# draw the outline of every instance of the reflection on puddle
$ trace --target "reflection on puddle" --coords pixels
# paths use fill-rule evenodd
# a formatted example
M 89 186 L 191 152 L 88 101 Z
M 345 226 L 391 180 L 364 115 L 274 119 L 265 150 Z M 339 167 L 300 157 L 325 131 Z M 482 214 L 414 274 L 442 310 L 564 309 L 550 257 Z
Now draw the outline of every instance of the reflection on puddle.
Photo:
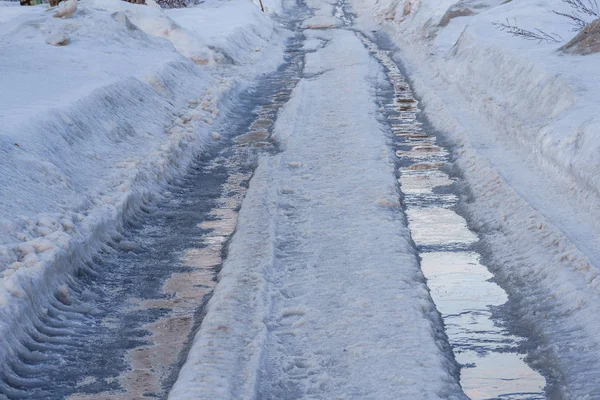
M 261 130 L 259 131 L 251 131 L 245 134 L 243 134 L 235 138 L 234 141 L 237 143 L 249 143 L 258 141 L 262 141 L 268 138 L 269 132 L 265 130 Z
M 422 268 L 435 303 L 444 320 L 446 332 L 457 361 L 461 366 L 461 385 L 465 393 L 472 399 L 546 399 L 542 391 L 546 380 L 524 362 L 524 355 L 519 354 L 519 348 L 524 339 L 513 335 L 497 324 L 490 308 L 503 305 L 508 299 L 504 290 L 489 280 L 494 276 L 479 262 L 480 256 L 471 247 L 478 237 L 469 230 L 465 220 L 452 210 L 459 199 L 448 190 L 434 190 L 448 187 L 453 181 L 440 169 L 448 160 L 448 151 L 436 144 L 436 138 L 426 134 L 416 120 L 419 110 L 406 81 L 388 51 L 382 51 L 372 42 L 363 37 L 364 44 L 386 69 L 387 75 L 393 86 L 393 91 L 385 99 L 384 109 L 398 148 L 396 154 L 400 161 L 400 182 L 412 237 L 420 251 Z
M 515 353 L 516 347 L 522 339 L 509 334 L 506 330 L 495 325 L 489 307 L 503 305 L 507 300 L 507 295 L 500 287 L 488 280 L 494 276 L 486 268 L 479 263 L 479 254 L 471 252 L 433 252 L 422 254 L 422 269 L 428 281 L 432 296 L 440 313 L 444 316 L 447 334 L 452 344 L 457 361 L 464 366 L 461 372 L 461 380 L 464 391 L 473 399 L 486 399 L 500 397 L 514 399 L 541 399 L 545 398 L 539 392 L 545 383 L 542 377 L 525 364 L 521 355 Z
M 145 338 L 145 343 L 128 351 L 125 357 L 130 368 L 114 379 L 123 390 L 92 394 L 76 393 L 68 397 L 69 400 L 124 400 L 157 397 L 164 392 L 164 384 L 193 330 L 195 321 L 194 315 L 205 296 L 210 295 L 216 284 L 216 269 L 222 262 L 221 256 L 224 245 L 235 229 L 237 218 L 236 210 L 240 205 L 246 191 L 244 183 L 250 179 L 251 172 L 231 172 L 221 189 L 221 196 L 215 200 L 215 207 L 207 214 L 208 218 L 197 226 L 207 231 L 193 247 L 189 247 L 182 252 L 180 262 L 186 268 L 184 272 L 174 273 L 166 281 L 162 287 L 162 296 L 158 298 L 140 299 L 130 298 L 127 312 L 158 310 L 166 311 L 164 316 L 144 325 L 140 328 L 150 333 Z M 84 388 L 96 381 L 93 377 L 82 378 L 79 387 Z M 217 163 L 224 159 L 216 158 Z
M 409 174 L 407 173 L 402 176 L 401 184 L 403 193 L 408 194 L 424 194 L 432 192 L 431 188 L 438 186 L 446 186 L 452 183 L 452 182 L 447 175 L 439 170 L 441 163 L 419 163 L 409 166 L 406 170 L 412 172 Z M 417 171 L 424 171 L 424 173 L 414 173 Z
M 453 211 L 442 207 L 432 207 L 430 208 L 410 208 L 406 211 L 408 218 L 413 239 L 418 246 L 437 245 L 462 243 L 467 244 L 472 243 L 478 238 L 464 224 L 463 219 Z

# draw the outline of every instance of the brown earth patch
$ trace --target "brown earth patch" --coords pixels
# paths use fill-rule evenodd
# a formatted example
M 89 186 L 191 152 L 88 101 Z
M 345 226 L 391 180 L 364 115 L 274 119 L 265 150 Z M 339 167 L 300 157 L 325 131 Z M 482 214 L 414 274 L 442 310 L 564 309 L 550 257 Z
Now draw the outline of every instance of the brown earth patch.
M 592 22 L 585 27 L 570 41 L 558 50 L 571 54 L 586 55 L 600 52 L 600 19 L 599 19 Z

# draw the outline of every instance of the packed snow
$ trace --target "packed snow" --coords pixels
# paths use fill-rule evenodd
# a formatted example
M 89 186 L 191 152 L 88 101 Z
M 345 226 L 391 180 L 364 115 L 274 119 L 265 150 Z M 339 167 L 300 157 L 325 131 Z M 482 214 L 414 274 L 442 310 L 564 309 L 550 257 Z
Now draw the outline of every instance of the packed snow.
M 185 172 L 185 167 L 208 140 L 213 141 L 212 124 L 228 104 L 228 98 L 247 86 L 257 76 L 275 69 L 282 62 L 286 31 L 252 2 L 239 0 L 225 2 L 209 0 L 183 15 L 177 10 L 166 10 L 114 0 L 80 0 L 72 16 L 53 17 L 57 10 L 44 5 L 20 8 L 17 3 L 0 3 L 0 150 L 0 334 L 0 360 L 4 359 L 32 316 L 44 308 L 45 299 L 60 287 L 74 267 L 92 256 L 115 231 L 129 214 L 160 193 L 160 185 Z M 269 2 L 275 9 L 278 2 Z
M 219 281 L 189 355 L 169 399 L 302 398 L 390 398 L 465 399 L 457 382 L 457 369 L 445 339 L 439 315 L 432 303 L 400 205 L 393 154 L 386 131 L 377 118 L 376 90 L 384 76 L 381 66 L 371 57 L 356 34 L 348 29 L 319 32 L 328 44 L 307 56 L 303 75 L 315 78 L 301 80 L 276 121 L 274 136 L 282 152 L 262 159 L 254 174 Z

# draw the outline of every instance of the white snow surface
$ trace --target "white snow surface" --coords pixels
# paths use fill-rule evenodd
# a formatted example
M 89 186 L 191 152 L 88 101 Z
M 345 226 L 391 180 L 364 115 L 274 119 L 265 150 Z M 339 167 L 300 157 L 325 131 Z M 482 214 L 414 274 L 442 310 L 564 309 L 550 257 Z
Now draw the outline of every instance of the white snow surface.
M 372 58 L 354 32 L 347 30 L 318 31 L 318 37 L 328 40 L 325 46 L 307 55 L 304 73 L 313 78 L 302 79 L 276 120 L 274 137 L 283 151 L 261 159 L 240 212 L 237 227 L 207 313 L 169 398 L 174 400 L 193 399 L 285 398 L 304 399 L 360 398 L 365 399 L 464 399 L 457 382 L 456 367 L 442 332 L 441 321 L 429 295 L 400 203 L 392 150 L 388 143 L 388 133 L 377 119 L 376 86 L 384 78 L 381 66 Z
M 335 27 L 339 26 L 342 22 L 335 14 L 335 5 L 337 4 L 337 0 L 306 0 L 305 4 L 313 10 L 313 16 L 310 17 L 303 21 L 302 25 L 304 28 L 319 29 Z
M 242 0 L 222 1 L 208 0 L 196 8 L 167 11 L 116 0 L 80 0 L 75 15 L 64 19 L 53 18 L 54 10 L 45 5 L 27 7 L 0 2 L 0 196 L 0 362 L 21 334 L 17 326 L 26 326 L 27 318 L 44 309 L 44 300 L 67 279 L 73 265 L 85 260 L 103 246 L 129 214 L 161 192 L 161 185 L 181 173 L 211 136 L 214 122 L 219 116 L 218 104 L 246 86 L 257 76 L 275 69 L 283 60 L 283 44 L 287 33 L 250 1 Z M 69 40 L 65 46 L 49 45 L 55 35 L 63 35 Z
M 516 19 L 517 25 L 530 30 L 537 28 L 560 35 L 565 42 L 575 35 L 566 19 L 555 14 L 551 10 L 566 12 L 570 9 L 560 0 L 481 1 L 429 0 L 367 0 L 351 2 L 363 29 L 368 32 L 382 26 L 399 47 L 398 57 L 405 66 L 430 121 L 452 143 L 457 166 L 468 184 L 472 197 L 463 205 L 474 229 L 480 233 L 491 254 L 490 264 L 508 292 L 518 297 L 525 311 L 524 318 L 542 339 L 536 357 L 543 365 L 545 356 L 556 366 L 560 387 L 555 390 L 560 398 L 600 397 L 597 385 L 600 361 L 600 335 L 595 321 L 600 309 L 600 288 L 598 278 L 600 271 L 600 163 L 597 156 L 600 149 L 600 78 L 598 68 L 600 54 L 585 56 L 566 55 L 556 51 L 561 44 L 532 42 L 511 36 L 494 28 L 493 23 Z M 446 27 L 437 26 L 449 7 L 459 8 L 469 4 L 475 15 L 453 18 Z

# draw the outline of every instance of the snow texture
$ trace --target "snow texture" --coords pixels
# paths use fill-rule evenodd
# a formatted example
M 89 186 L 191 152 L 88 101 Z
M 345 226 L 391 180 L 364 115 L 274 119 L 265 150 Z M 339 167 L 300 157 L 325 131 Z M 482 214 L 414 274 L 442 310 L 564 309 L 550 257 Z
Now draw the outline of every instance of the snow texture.
M 562 1 L 460 1 L 474 13 L 450 19 L 447 26 L 439 26 L 448 10 L 460 8 L 456 1 L 384 0 L 352 1 L 364 30 L 370 32 L 382 25 L 399 47 L 398 57 L 405 65 L 430 121 L 452 143 L 456 166 L 464 177 L 471 195 L 463 207 L 474 229 L 479 232 L 491 257 L 490 264 L 499 280 L 522 308 L 524 320 L 540 339 L 540 346 L 534 353 L 539 366 L 553 364 L 556 395 L 562 398 L 600 397 L 597 384 L 600 367 L 600 338 L 595 321 L 600 309 L 600 291 L 597 278 L 600 272 L 600 201 L 600 165 L 598 161 L 600 120 L 597 110 L 600 103 L 599 54 L 584 56 L 566 55 L 556 50 L 562 45 L 526 41 L 495 29 L 492 23 L 515 18 L 519 26 L 532 30 L 536 28 L 561 35 L 565 43 L 575 35 L 567 19 L 554 14 L 551 10 L 569 11 Z
M 306 0 L 305 4 L 313 10 L 315 14 L 311 17 L 304 20 L 302 25 L 304 28 L 319 29 L 337 27 L 343 22 L 334 15 L 336 0 Z
M 44 308 L 45 301 L 67 280 L 76 266 L 81 266 L 98 252 L 106 242 L 119 241 L 116 232 L 126 219 L 161 192 L 161 185 L 185 171 L 187 165 L 211 137 L 213 123 L 230 103 L 229 97 L 245 87 L 258 75 L 275 69 L 283 60 L 283 42 L 287 34 L 250 2 L 243 0 L 224 2 L 210 0 L 184 14 L 115 0 L 80 0 L 72 18 L 51 18 L 55 11 L 46 5 L 23 7 L 0 3 L 0 177 L 0 363 L 18 343 L 19 336 Z
M 277 119 L 274 136 L 282 151 L 276 155 L 262 158 L 252 179 L 238 219 L 238 225 L 208 311 L 169 398 L 173 400 L 196 399 L 273 398 L 464 399 L 457 381 L 457 369 L 443 334 L 441 319 L 431 300 L 400 205 L 392 150 L 384 127 L 377 121 L 376 89 L 384 77 L 381 66 L 372 58 L 354 32 L 347 30 L 329 30 L 318 33 L 328 44 L 307 56 L 304 74 L 313 78 L 301 80 Z

